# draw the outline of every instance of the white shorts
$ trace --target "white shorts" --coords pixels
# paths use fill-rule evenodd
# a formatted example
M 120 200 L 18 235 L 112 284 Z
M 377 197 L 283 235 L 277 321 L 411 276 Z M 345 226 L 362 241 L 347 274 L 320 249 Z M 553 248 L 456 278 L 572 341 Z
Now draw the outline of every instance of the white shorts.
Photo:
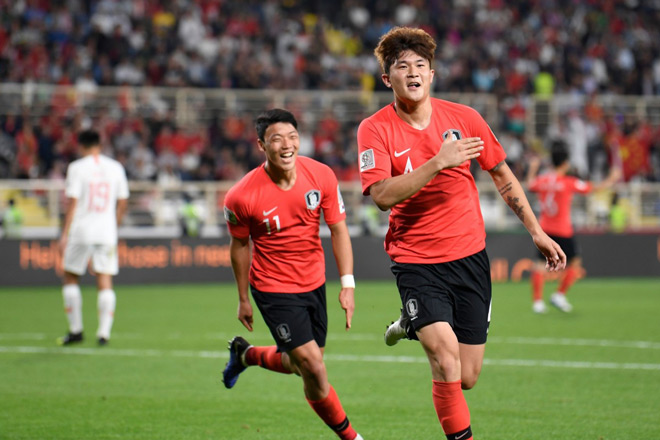
M 116 245 L 98 245 L 77 244 L 68 242 L 64 252 L 63 261 L 64 271 L 79 275 L 84 275 L 91 257 L 94 272 L 102 274 L 118 275 L 118 258 Z

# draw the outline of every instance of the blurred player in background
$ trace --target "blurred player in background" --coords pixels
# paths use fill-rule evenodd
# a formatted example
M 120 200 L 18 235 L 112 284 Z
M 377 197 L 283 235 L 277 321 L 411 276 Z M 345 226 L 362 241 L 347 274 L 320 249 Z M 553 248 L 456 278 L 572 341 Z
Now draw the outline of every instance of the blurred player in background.
M 394 28 L 382 37 L 375 51 L 383 73 L 382 80 L 393 91 L 394 102 L 363 121 L 358 130 L 359 162 L 363 193 L 370 196 L 381 210 L 391 210 L 385 248 L 392 261 L 391 269 L 395 276 L 403 307 L 401 317 L 388 328 L 385 336 L 388 346 L 405 337 L 418 338 L 427 355 L 431 367 L 433 403 L 441 425 L 448 439 L 465 440 L 472 439 L 469 410 L 462 391 L 475 385 L 481 370 L 490 318 L 491 288 L 489 261 L 485 249 L 485 228 L 475 183 L 469 168 L 471 159 L 476 159 L 481 167 L 489 172 L 502 197 L 522 222 L 545 257 L 550 270 L 562 269 L 566 259 L 559 246 L 544 233 L 537 221 L 520 184 L 506 163 L 504 150 L 482 117 L 471 108 L 430 97 L 430 90 L 434 75 L 433 64 L 436 42 L 422 29 Z
M 91 268 L 96 275 L 98 294 L 97 300 L 98 312 L 98 328 L 96 336 L 100 346 L 109 343 L 113 323 L 116 303 L 116 298 L 111 278 L 118 273 L 118 257 L 117 253 L 118 227 L 126 210 L 129 191 L 125 170 L 119 162 L 101 154 L 100 138 L 97 132 L 89 130 L 79 133 L 78 140 L 83 156 L 69 165 L 67 170 L 65 191 L 68 204 L 59 245 L 63 255 L 64 276 L 62 290 L 65 310 L 69 325 L 69 333 L 58 340 L 59 344 L 66 345 L 83 341 L 82 297 L 78 278 L 84 274 L 91 259 Z
M 620 178 L 621 174 L 618 168 L 612 167 L 610 173 L 606 179 L 597 184 L 568 175 L 571 167 L 567 143 L 561 140 L 557 140 L 552 143 L 551 150 L 552 171 L 536 176 L 540 166 L 540 160 L 537 158 L 531 162 L 526 180 L 530 191 L 537 193 L 541 208 L 540 215 L 540 225 L 561 247 L 567 255 L 567 267 L 561 272 L 558 290 L 550 296 L 550 303 L 560 310 L 567 313 L 572 310 L 572 306 L 566 298 L 566 293 L 576 280 L 581 272 L 582 264 L 579 247 L 574 235 L 574 230 L 571 220 L 571 208 L 574 193 L 585 194 L 611 187 Z M 545 313 L 547 308 L 543 298 L 543 294 L 545 275 L 543 269 L 543 254 L 538 252 L 539 261 L 535 264 L 531 274 L 531 279 L 533 302 L 532 310 L 536 313 Z
M 345 220 L 346 214 L 337 179 L 329 167 L 307 157 L 298 156 L 299 138 L 296 118 L 287 110 L 273 109 L 262 114 L 255 120 L 259 147 L 266 154 L 266 162 L 243 177 L 227 194 L 225 201 L 225 217 L 231 237 L 230 247 L 231 261 L 239 295 L 238 319 L 249 331 L 253 331 L 253 311 L 249 297 L 249 289 L 277 345 L 256 347 L 251 345 L 242 337 L 236 336 L 229 344 L 230 358 L 223 373 L 223 380 L 226 388 L 233 388 L 240 374 L 249 366 L 257 365 L 269 370 L 286 374 L 294 373 L 302 377 L 306 399 L 315 412 L 342 440 L 362 439 L 352 427 L 333 388 L 329 383 L 323 356 L 327 332 L 327 313 L 325 287 L 325 261 L 319 233 L 321 212 L 330 229 L 333 250 L 341 279 L 340 304 L 346 314 L 346 329 L 350 329 L 354 306 L 354 287 L 352 247 Z M 254 244 L 251 258 L 250 238 Z

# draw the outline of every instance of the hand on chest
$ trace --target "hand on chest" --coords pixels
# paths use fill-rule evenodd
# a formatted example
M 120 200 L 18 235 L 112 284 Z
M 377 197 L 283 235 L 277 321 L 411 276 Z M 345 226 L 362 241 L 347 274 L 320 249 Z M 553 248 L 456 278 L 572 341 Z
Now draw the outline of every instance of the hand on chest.
M 392 166 L 392 174 L 397 175 L 409 173 L 425 163 L 437 154 L 440 150 L 445 139 L 458 140 L 464 137 L 459 129 L 448 129 L 442 131 L 430 130 L 418 133 L 413 136 L 400 137 L 401 141 L 392 144 L 389 149 Z M 464 166 L 470 166 L 467 162 Z

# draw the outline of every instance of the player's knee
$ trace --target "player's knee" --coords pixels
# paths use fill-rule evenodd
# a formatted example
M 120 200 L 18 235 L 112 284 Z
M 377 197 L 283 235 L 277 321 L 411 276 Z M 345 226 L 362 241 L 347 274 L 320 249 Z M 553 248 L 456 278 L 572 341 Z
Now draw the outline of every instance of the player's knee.
M 464 390 L 469 390 L 473 388 L 476 384 L 478 377 L 470 376 L 462 376 L 461 384 L 461 388 Z
M 435 377 L 445 381 L 450 381 L 460 378 L 460 361 L 458 357 L 448 356 L 440 356 L 434 355 L 429 357 L 434 378 Z
M 473 388 L 476 384 L 478 380 L 480 373 L 481 368 L 463 368 L 461 372 L 461 386 L 463 390 L 468 390 Z
M 306 353 L 298 353 L 295 359 L 295 365 L 301 376 L 308 378 L 312 380 L 316 380 L 323 377 L 325 373 L 325 366 L 323 362 L 322 356 L 318 355 L 315 353 L 308 352 Z
M 301 372 L 304 376 L 310 377 L 317 378 L 324 376 L 325 370 L 325 366 L 321 360 L 313 359 L 304 359 L 300 365 L 299 363 L 299 368 Z

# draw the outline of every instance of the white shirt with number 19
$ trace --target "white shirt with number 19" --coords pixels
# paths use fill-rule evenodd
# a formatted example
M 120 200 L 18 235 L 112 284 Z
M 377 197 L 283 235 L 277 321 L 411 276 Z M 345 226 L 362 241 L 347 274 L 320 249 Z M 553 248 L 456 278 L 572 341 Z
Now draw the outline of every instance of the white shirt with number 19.
M 65 192 L 67 197 L 77 199 L 76 207 L 69 235 L 69 239 L 72 243 L 117 245 L 117 237 L 116 203 L 118 199 L 126 199 L 130 196 L 124 167 L 115 160 L 103 155 L 90 155 L 74 161 L 68 166 Z

